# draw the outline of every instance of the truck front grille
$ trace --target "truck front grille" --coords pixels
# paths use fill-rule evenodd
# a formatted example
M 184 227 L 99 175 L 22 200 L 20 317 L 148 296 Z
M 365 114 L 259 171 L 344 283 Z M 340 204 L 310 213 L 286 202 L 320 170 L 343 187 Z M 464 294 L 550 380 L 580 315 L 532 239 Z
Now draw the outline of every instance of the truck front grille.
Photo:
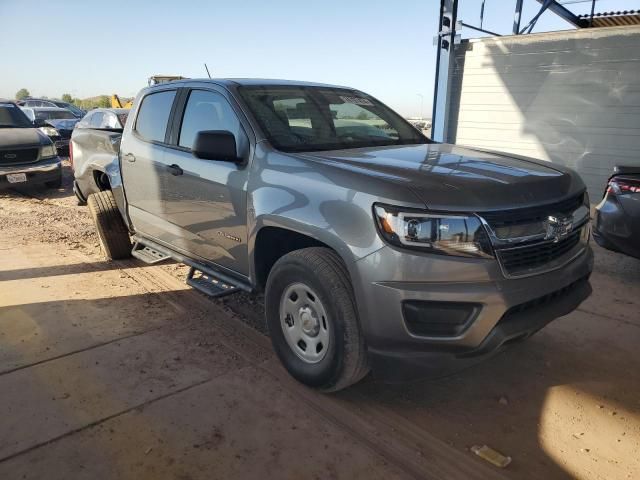
M 540 273 L 558 268 L 582 251 L 587 238 L 584 234 L 588 226 L 588 209 L 584 207 L 585 192 L 557 202 L 538 206 L 478 213 L 484 220 L 490 232 L 496 255 L 506 276 L 514 277 Z M 574 223 L 572 232 L 558 239 L 553 237 L 553 230 L 549 230 L 551 216 L 569 219 Z
M 500 261 L 506 273 L 513 276 L 527 273 L 531 271 L 545 266 L 561 258 L 573 250 L 579 244 L 582 228 L 573 232 L 565 238 L 557 242 L 549 241 L 540 242 L 528 245 L 499 250 L 497 252 Z
M 543 221 L 550 215 L 567 215 L 571 214 L 583 204 L 585 193 L 580 194 L 562 201 L 549 204 L 531 207 L 478 213 L 494 230 L 515 225 L 532 224 Z
M 31 163 L 37 161 L 39 152 L 39 147 L 33 147 L 31 148 L 21 148 L 0 150 L 0 165 L 15 165 Z

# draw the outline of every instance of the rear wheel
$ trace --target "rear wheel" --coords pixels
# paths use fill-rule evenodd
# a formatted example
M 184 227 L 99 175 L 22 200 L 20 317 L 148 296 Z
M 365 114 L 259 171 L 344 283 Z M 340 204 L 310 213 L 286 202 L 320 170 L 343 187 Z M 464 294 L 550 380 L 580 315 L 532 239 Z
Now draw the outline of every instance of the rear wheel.
M 343 389 L 357 382 L 368 373 L 368 366 L 364 338 L 360 329 L 351 283 L 345 266 L 335 252 L 326 248 L 313 247 L 295 251 L 284 256 L 276 262 L 268 277 L 265 295 L 266 316 L 273 346 L 280 360 L 292 376 L 304 384 L 325 391 L 335 391 Z
M 89 195 L 87 202 L 88 208 L 96 226 L 100 242 L 101 247 L 106 257 L 113 260 L 122 259 L 130 257 L 132 247 L 128 231 L 117 206 L 112 191 L 102 191 Z

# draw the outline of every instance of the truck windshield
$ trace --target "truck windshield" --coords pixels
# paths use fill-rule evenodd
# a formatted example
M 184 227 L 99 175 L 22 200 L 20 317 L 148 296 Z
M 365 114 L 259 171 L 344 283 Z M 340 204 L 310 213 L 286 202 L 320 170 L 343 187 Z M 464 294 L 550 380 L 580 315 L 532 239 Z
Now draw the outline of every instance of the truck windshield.
M 0 128 L 33 128 L 33 125 L 26 115 L 15 105 L 12 103 L 4 103 L 0 102 Z
M 286 152 L 333 150 L 379 146 L 418 144 L 430 143 L 430 140 L 396 113 L 373 98 L 359 91 L 326 87 L 300 86 L 243 86 L 239 88 L 240 94 L 274 147 Z

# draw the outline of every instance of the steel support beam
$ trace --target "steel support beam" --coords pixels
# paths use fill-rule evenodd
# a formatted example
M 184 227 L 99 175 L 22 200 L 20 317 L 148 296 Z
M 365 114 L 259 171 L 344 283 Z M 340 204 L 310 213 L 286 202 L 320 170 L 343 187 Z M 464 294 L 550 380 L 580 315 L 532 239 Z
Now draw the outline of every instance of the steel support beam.
M 523 0 L 517 0 L 516 3 L 515 12 L 514 17 L 513 30 L 512 30 L 514 35 L 518 35 L 520 32 L 520 27 L 522 14 Z
M 440 0 L 440 7 L 439 31 L 437 41 L 437 52 L 433 110 L 432 117 L 432 139 L 438 141 L 443 142 L 447 142 L 447 129 L 450 94 L 450 80 L 453 68 L 454 50 L 454 45 L 456 33 L 455 29 L 457 18 L 458 0 Z
M 579 18 L 578 16 L 574 14 L 565 7 L 560 4 L 556 0 L 552 0 L 547 8 L 568 22 L 579 28 L 585 28 L 589 26 L 588 20 Z M 539 4 L 544 4 L 545 0 L 536 0 Z

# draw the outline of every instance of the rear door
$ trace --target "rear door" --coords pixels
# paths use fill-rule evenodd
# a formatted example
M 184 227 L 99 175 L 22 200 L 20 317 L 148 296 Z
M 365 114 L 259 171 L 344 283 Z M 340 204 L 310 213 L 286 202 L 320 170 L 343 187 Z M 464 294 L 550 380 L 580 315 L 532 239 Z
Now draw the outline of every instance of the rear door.
M 165 219 L 181 233 L 171 240 L 174 246 L 243 275 L 248 275 L 246 193 L 248 162 L 250 150 L 247 132 L 249 127 L 239 110 L 226 95 L 224 91 L 213 88 L 195 88 L 184 91 L 184 101 L 176 112 L 175 131 L 172 137 L 172 147 L 165 151 L 164 164 L 173 171 L 166 179 L 168 188 L 164 191 L 163 204 Z M 239 156 L 245 160 L 241 163 L 199 159 L 193 156 L 191 150 L 197 133 L 206 130 L 229 130 L 235 137 Z
M 164 243 L 173 244 L 180 235 L 180 231 L 169 220 L 167 214 L 166 199 L 171 197 L 172 186 L 169 181 L 165 157 L 169 140 L 170 130 L 169 126 L 178 92 L 177 87 L 149 91 L 140 101 L 133 124 L 123 136 L 120 149 L 120 160 L 123 179 L 126 189 L 129 216 L 137 232 Z

